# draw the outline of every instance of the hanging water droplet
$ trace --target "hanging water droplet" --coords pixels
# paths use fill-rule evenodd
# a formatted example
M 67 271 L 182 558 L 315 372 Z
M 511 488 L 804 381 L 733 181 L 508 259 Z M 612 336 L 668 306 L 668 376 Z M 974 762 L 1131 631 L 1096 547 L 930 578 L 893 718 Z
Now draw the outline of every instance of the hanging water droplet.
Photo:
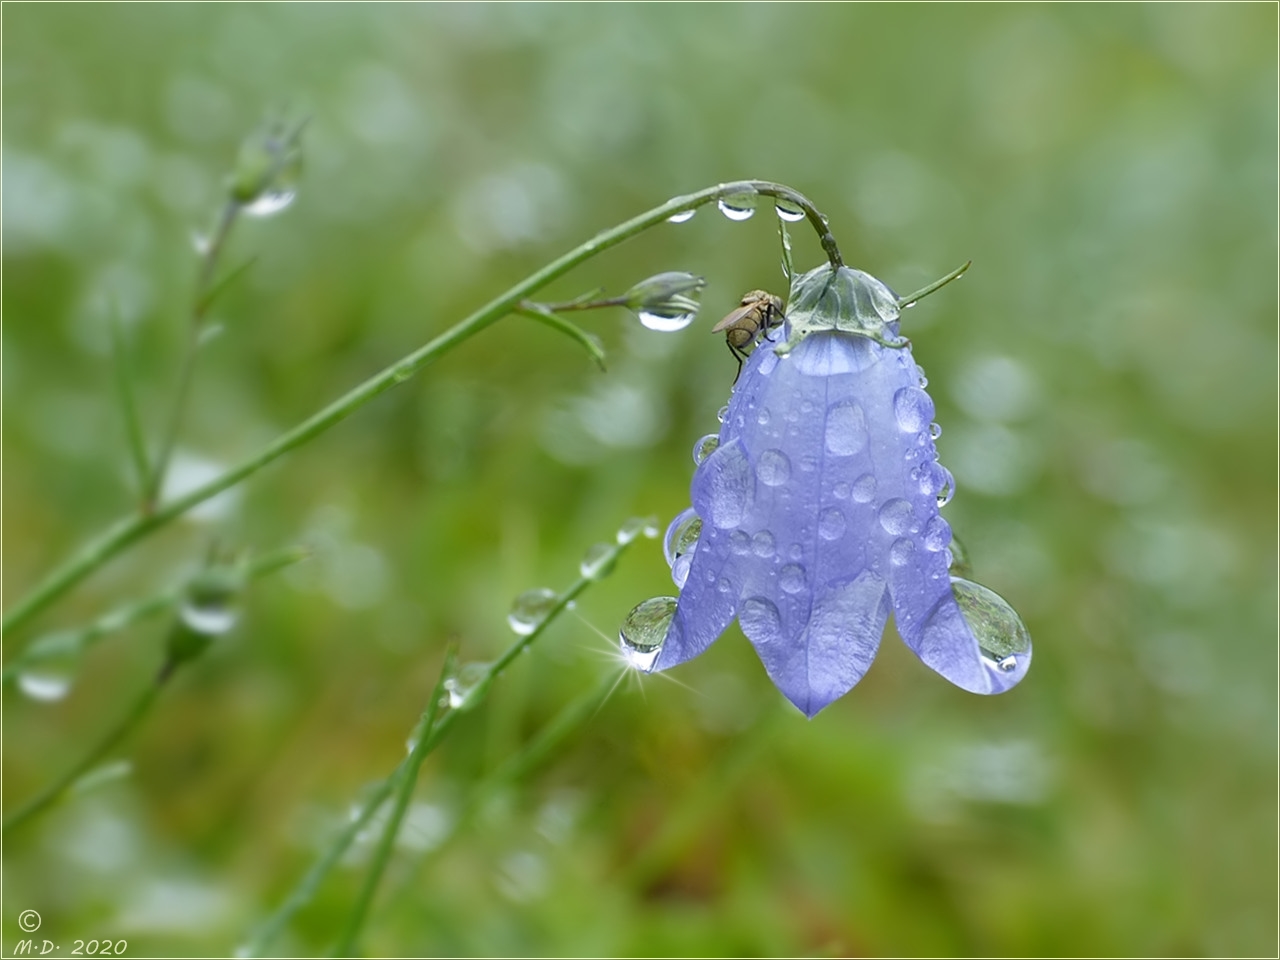
M 598 580 L 609 574 L 615 566 L 617 556 L 614 543 L 598 542 L 589 547 L 580 563 L 580 575 L 589 580 Z
M 206 597 L 188 596 L 179 607 L 179 617 L 188 628 L 201 635 L 212 636 L 223 634 L 234 627 L 238 619 L 238 612 L 231 606 L 229 597 Z
M 678 212 L 672 215 L 667 218 L 668 222 L 678 224 L 687 222 L 695 216 L 697 209 L 696 208 Z
M 243 207 L 244 212 L 249 215 L 261 218 L 271 216 L 284 210 L 294 201 L 297 195 L 297 189 L 276 186 L 262 192 L 258 197 Z
M 692 563 L 693 553 L 688 553 L 677 556 L 671 566 L 671 573 L 672 579 L 678 590 L 682 590 L 687 582 Z
M 945 507 L 950 502 L 954 495 L 955 487 L 955 482 L 951 473 L 945 468 L 941 468 L 943 475 L 941 484 L 936 492 L 937 504 L 939 508 Z
M 964 618 L 978 643 L 980 652 L 989 665 L 1003 672 L 1013 671 L 1019 664 L 1018 656 L 1028 654 L 1031 649 L 1031 639 L 1023 622 L 1010 605 L 996 593 L 983 585 L 952 576 L 952 590 Z
M 19 673 L 17 679 L 18 688 L 31 699 L 43 702 L 56 702 L 66 697 L 72 687 L 72 675 L 61 671 L 45 670 L 28 670 Z
M 491 664 L 484 662 L 469 662 L 458 667 L 455 674 L 445 679 L 443 687 L 447 697 L 447 705 L 453 710 L 467 710 L 480 702 L 491 678 L 490 671 Z
M 671 597 L 654 597 L 640 603 L 629 612 L 621 625 L 619 636 L 620 648 L 628 664 L 635 668 L 646 672 L 651 669 L 659 654 L 674 620 L 678 601 Z
M 784 222 L 793 223 L 805 219 L 805 212 L 799 205 L 789 200 L 778 197 L 775 201 L 775 209 L 778 217 Z
M 717 412 L 717 419 L 720 423 L 724 423 L 727 418 L 729 411 L 728 405 L 723 405 Z
M 636 315 L 640 321 L 646 328 L 659 332 L 675 332 L 686 328 L 696 317 L 697 313 L 696 309 L 691 310 L 676 306 L 656 306 L 648 308 L 638 309 Z
M 556 592 L 548 588 L 536 588 L 520 594 L 513 602 L 507 617 L 510 628 L 518 635 L 527 636 L 536 630 L 556 606 L 558 599 Z
M 699 439 L 695 444 L 693 450 L 693 459 L 695 463 L 699 465 L 719 447 L 719 436 L 716 434 L 708 434 Z
M 930 424 L 929 429 L 929 434 L 932 440 L 937 440 L 942 434 L 942 427 L 937 423 L 935 422 Z
M 718 206 L 721 212 L 729 219 L 735 221 L 745 221 L 754 215 L 756 208 L 756 196 L 751 193 L 738 193 L 721 198 L 718 202 Z
M 205 233 L 197 231 L 193 231 L 190 238 L 193 249 L 197 256 L 202 257 L 206 256 L 209 252 L 211 248 L 211 238 Z
M 691 506 L 676 516 L 668 527 L 663 545 L 664 555 L 669 565 L 672 565 L 679 556 L 692 552 L 702 529 L 702 521 Z

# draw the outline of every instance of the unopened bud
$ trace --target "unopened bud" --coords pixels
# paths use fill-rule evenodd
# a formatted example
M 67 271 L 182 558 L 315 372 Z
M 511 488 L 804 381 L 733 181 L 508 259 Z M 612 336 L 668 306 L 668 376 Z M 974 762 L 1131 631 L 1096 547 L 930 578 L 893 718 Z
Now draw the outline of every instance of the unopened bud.
M 167 643 L 168 660 L 174 665 L 194 659 L 204 652 L 214 637 L 226 632 L 234 626 L 238 618 L 235 602 L 244 587 L 245 579 L 243 570 L 239 566 L 218 565 L 202 570 L 188 584 L 178 610 L 178 616 L 170 632 Z
M 300 143 L 301 123 L 290 128 L 277 121 L 266 124 L 242 143 L 231 179 L 230 190 L 232 200 L 241 205 L 247 213 L 257 216 L 268 216 L 286 208 L 295 199 L 302 166 L 302 155 Z
M 703 278 L 684 272 L 664 272 L 641 281 L 629 289 L 625 295 L 626 305 L 635 312 L 643 324 L 651 329 L 667 332 L 681 329 L 689 324 L 695 316 L 699 308 L 698 296 L 706 282 Z

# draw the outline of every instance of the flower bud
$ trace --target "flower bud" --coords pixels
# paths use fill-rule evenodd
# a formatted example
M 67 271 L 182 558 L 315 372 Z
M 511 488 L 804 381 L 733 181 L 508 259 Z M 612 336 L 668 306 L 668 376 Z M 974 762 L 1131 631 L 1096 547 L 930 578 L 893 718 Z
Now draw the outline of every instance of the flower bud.
M 302 163 L 300 140 L 302 123 L 289 128 L 282 123 L 277 121 L 266 124 L 242 142 L 230 183 L 230 198 L 252 215 L 267 216 L 282 210 L 292 202 L 296 194 Z
M 167 640 L 167 652 L 169 663 L 176 665 L 194 659 L 204 652 L 214 637 L 226 632 L 234 626 L 238 618 L 234 603 L 244 587 L 244 570 L 238 566 L 216 565 L 201 571 L 188 583 L 178 609 L 178 615 Z
M 667 332 L 678 330 L 688 325 L 696 315 L 699 307 L 698 296 L 706 282 L 703 278 L 684 272 L 664 272 L 641 281 L 631 287 L 624 295 L 626 306 L 634 311 L 645 326 L 658 331 Z

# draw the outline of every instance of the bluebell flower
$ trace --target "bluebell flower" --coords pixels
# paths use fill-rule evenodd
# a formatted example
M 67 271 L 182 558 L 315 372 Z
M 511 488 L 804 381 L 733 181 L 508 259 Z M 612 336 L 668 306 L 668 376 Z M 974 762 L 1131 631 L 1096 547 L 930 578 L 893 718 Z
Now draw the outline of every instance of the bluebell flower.
M 699 441 L 689 509 L 674 519 L 667 533 L 666 552 L 680 593 L 661 643 L 643 666 L 656 671 L 671 668 L 701 653 L 737 618 L 775 685 L 810 717 L 852 688 L 870 667 L 891 610 L 900 636 L 925 664 L 965 690 L 983 694 L 1001 693 L 1022 680 L 1031 660 L 1030 638 L 1011 607 L 987 588 L 952 576 L 949 570 L 950 527 L 939 512 L 954 490 L 953 477 L 936 459 L 934 406 L 907 342 L 898 338 L 899 310 L 907 304 L 881 282 L 859 270 L 823 266 L 795 280 L 779 342 L 764 341 L 749 357 L 723 416 L 720 434 Z

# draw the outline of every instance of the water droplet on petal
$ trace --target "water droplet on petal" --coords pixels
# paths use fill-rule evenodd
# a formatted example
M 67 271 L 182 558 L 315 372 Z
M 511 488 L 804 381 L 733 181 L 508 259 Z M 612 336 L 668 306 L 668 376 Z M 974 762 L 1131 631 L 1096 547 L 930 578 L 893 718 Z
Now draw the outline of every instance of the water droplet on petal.
M 789 223 L 797 222 L 805 218 L 805 212 L 800 206 L 789 200 L 778 198 L 775 201 L 775 208 L 778 218 Z
M 735 221 L 745 221 L 754 215 L 756 208 L 756 195 L 749 193 L 741 193 L 727 196 L 718 201 L 718 206 L 721 212 L 729 219 Z
M 938 552 L 946 548 L 951 541 L 952 536 L 949 524 L 943 518 L 935 516 L 929 520 L 924 529 L 921 540 L 925 550 L 932 552 Z
M 860 406 L 854 402 L 846 401 L 829 407 L 825 430 L 825 444 L 828 452 L 837 456 L 849 456 L 857 453 L 865 447 L 867 440 L 867 428 L 864 414 Z
M 670 597 L 654 597 L 640 603 L 628 613 L 620 629 L 619 640 L 622 652 L 629 665 L 646 672 L 652 668 L 675 618 L 677 599 Z
M 818 532 L 821 538 L 827 540 L 836 540 L 843 536 L 846 528 L 846 519 L 843 512 L 835 506 L 824 511 L 819 519 Z
M 68 673 L 38 670 L 21 671 L 17 678 L 18 688 L 31 699 L 44 702 L 56 702 L 66 697 L 72 687 L 72 676 Z
M 757 415 L 757 423 L 762 426 L 767 425 L 770 421 L 770 413 L 768 409 L 762 408 Z
M 668 222 L 677 224 L 687 222 L 695 216 L 697 209 L 695 208 L 678 212 L 667 218 Z
M 466 710 L 476 705 L 482 698 L 484 688 L 490 678 L 489 673 L 491 664 L 483 662 L 469 662 L 458 667 L 455 674 L 445 679 L 443 687 L 447 698 L 447 705 L 453 710 Z
M 934 414 L 934 403 L 925 391 L 917 387 L 904 387 L 897 391 L 894 397 L 894 409 L 899 428 L 904 432 L 912 433 L 920 431 L 930 422 Z
M 841 500 L 850 498 L 851 492 L 851 486 L 847 482 L 841 481 L 835 484 L 832 489 L 833 496 Z
M 876 480 L 872 474 L 865 474 L 854 482 L 850 492 L 851 500 L 860 503 L 868 503 L 874 498 L 876 490 Z
M 765 529 L 755 534 L 752 540 L 752 551 L 757 557 L 766 558 L 773 556 L 775 552 L 775 539 L 771 533 Z
M 615 566 L 617 557 L 614 544 L 603 542 L 598 542 L 589 547 L 580 563 L 580 575 L 589 580 L 598 580 L 609 574 Z
M 915 544 L 911 539 L 902 538 L 895 541 L 890 548 L 889 558 L 892 565 L 899 567 L 907 565 L 910 561 L 915 551 Z
M 727 418 L 729 410 L 728 405 L 723 405 L 717 412 L 717 418 L 718 422 L 723 423 Z
M 695 463 L 699 465 L 719 447 L 719 438 L 717 434 L 708 434 L 699 439 L 695 444 L 693 450 L 693 459 Z
M 673 565 L 677 558 L 693 551 L 702 529 L 702 521 L 691 507 L 681 512 L 669 525 L 663 545 L 664 555 L 669 565 Z
M 954 479 L 950 472 L 945 468 L 941 468 L 943 476 L 942 482 L 936 493 L 938 508 L 946 506 L 954 496 L 955 484 Z
M 805 568 L 798 564 L 789 564 L 782 567 L 779 573 L 779 585 L 785 593 L 796 594 L 803 592 L 806 588 Z
M 558 593 L 548 588 L 536 588 L 520 594 L 513 602 L 507 618 L 510 628 L 518 635 L 525 636 L 534 632 L 554 609 L 558 601 Z
M 935 422 L 930 424 L 929 429 L 929 434 L 932 440 L 937 440 L 942 434 L 942 429 L 940 425 Z
M 758 644 L 773 642 L 781 637 L 781 622 L 779 612 L 774 603 L 764 597 L 751 597 L 743 601 L 739 608 L 738 617 L 740 627 L 749 639 Z
M 957 577 L 952 577 L 952 589 L 963 616 L 978 643 L 982 656 L 991 666 L 1005 673 L 1018 667 L 1018 655 L 1030 653 L 1032 641 L 1022 620 L 1005 600 L 985 586 Z
M 785 483 L 791 477 L 791 466 L 789 458 L 781 450 L 771 449 L 763 452 L 759 457 L 756 473 L 761 482 L 768 486 L 779 486 Z
M 751 537 L 744 531 L 740 530 L 736 530 L 729 536 L 729 548 L 731 553 L 741 556 L 750 552 L 751 548 Z
M 880 508 L 878 516 L 882 528 L 888 533 L 895 536 L 903 534 L 908 530 L 913 514 L 913 508 L 910 502 L 900 498 L 894 498 L 885 502 Z

